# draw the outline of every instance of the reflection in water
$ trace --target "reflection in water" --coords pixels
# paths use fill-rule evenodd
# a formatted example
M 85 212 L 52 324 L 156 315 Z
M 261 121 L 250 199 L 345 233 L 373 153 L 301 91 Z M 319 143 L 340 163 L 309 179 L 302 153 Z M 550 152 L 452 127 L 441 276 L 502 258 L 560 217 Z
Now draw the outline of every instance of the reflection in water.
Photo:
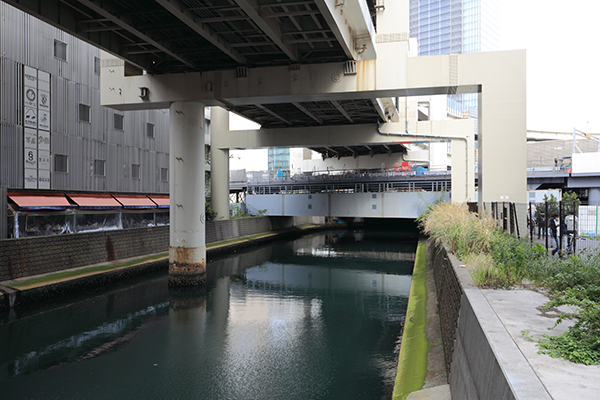
M 388 236 L 375 237 L 367 231 L 343 233 L 338 232 L 311 236 L 242 253 L 235 257 L 216 260 L 209 264 L 207 274 L 209 282 L 206 288 L 189 291 L 168 291 L 166 275 L 162 274 L 130 286 L 113 289 L 105 294 L 34 312 L 0 325 L 0 383 L 7 398 L 174 398 L 223 399 L 310 399 L 389 398 L 395 375 L 398 343 L 410 285 L 411 257 L 415 250 L 415 243 L 403 244 Z

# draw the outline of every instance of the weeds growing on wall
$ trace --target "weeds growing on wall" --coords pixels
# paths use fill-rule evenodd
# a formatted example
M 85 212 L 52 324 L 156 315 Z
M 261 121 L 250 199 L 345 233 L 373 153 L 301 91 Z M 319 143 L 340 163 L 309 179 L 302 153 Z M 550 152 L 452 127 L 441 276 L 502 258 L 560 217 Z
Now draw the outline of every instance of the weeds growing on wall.
M 576 312 L 562 315 L 556 324 L 570 318 L 576 322 L 561 336 L 546 336 L 540 342 L 540 351 L 555 357 L 561 357 L 575 362 L 589 365 L 600 364 L 600 254 L 597 250 L 581 252 L 563 259 L 548 257 L 548 250 L 539 244 L 533 245 L 501 230 L 492 219 L 485 216 L 481 217 L 469 212 L 465 204 L 439 203 L 429 208 L 427 212 L 418 219 L 423 232 L 435 241 L 446 246 L 458 256 L 467 266 L 475 283 L 481 287 L 501 288 L 514 286 L 526 279 L 541 287 L 548 289 L 553 299 L 546 307 L 550 308 L 565 305 L 575 306 Z

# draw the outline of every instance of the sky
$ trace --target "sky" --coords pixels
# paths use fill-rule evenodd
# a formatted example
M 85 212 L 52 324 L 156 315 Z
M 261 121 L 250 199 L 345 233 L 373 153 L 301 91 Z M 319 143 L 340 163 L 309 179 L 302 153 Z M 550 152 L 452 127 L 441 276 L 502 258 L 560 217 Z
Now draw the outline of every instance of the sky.
M 500 0 L 501 50 L 526 49 L 527 65 L 527 129 L 566 132 L 572 132 L 574 128 L 589 133 L 600 133 L 600 2 L 591 0 L 544 0 Z

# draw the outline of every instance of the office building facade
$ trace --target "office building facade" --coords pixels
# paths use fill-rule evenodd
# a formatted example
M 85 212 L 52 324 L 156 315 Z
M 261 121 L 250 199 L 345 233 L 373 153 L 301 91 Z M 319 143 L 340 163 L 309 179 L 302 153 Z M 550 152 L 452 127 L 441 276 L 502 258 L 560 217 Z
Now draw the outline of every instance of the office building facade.
M 410 0 L 410 36 L 417 38 L 419 47 L 418 52 L 419 56 L 480 52 L 498 50 L 500 25 L 499 20 L 499 0 Z M 464 111 L 468 111 L 471 116 L 477 116 L 477 95 L 471 94 L 460 96 L 451 96 L 448 100 L 448 110 L 460 116 Z

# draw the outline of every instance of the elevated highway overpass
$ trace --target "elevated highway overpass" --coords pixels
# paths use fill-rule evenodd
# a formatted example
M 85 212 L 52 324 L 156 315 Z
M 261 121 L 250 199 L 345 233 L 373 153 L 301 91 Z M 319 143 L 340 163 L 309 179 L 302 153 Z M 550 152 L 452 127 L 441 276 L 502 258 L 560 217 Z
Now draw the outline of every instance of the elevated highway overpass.
M 101 63 L 101 104 L 121 110 L 170 108 L 170 274 L 172 285 L 196 284 L 204 280 L 206 258 L 204 200 L 204 149 L 204 107 L 218 107 L 244 116 L 262 125 L 258 131 L 231 132 L 225 117 L 213 112 L 212 186 L 214 207 L 223 217 L 228 218 L 228 171 L 229 149 L 286 146 L 387 144 L 444 138 L 457 142 L 453 170 L 460 183 L 453 183 L 452 195 L 456 201 L 474 200 L 474 155 L 471 132 L 434 121 L 420 125 L 405 112 L 419 95 L 479 93 L 479 200 L 526 202 L 525 95 L 525 51 L 459 54 L 424 57 L 409 57 L 409 0 L 278 0 L 152 0 L 2 0 L 106 51 L 106 56 Z M 506 154 L 514 160 L 506 170 Z

